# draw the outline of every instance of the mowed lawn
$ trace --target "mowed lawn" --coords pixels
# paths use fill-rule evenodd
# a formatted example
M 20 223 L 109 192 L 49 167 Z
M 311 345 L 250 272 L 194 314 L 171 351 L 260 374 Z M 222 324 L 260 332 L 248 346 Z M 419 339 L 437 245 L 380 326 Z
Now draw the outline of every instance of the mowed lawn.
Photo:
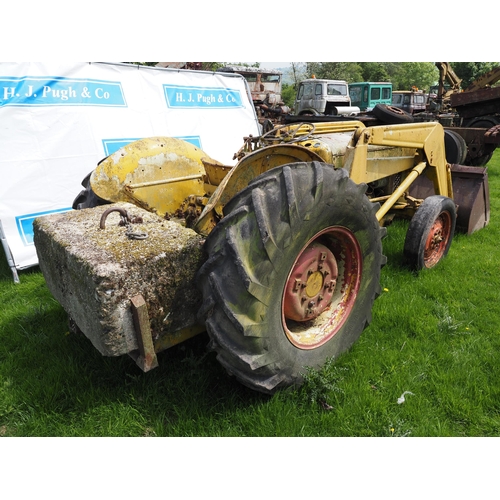
M 206 351 L 208 339 L 205 333 L 158 355 L 160 367 L 143 374 L 129 357 L 103 358 L 84 336 L 69 334 L 66 313 L 52 297 L 38 268 L 20 272 L 20 284 L 14 284 L 4 253 L 0 250 L 0 436 L 233 436 L 426 437 L 449 436 L 499 436 L 500 429 L 500 150 L 488 164 L 491 207 L 491 222 L 486 228 L 471 235 L 456 234 L 447 258 L 433 269 L 415 275 L 402 266 L 402 250 L 408 222 L 399 221 L 390 226 L 384 242 L 388 263 L 382 271 L 381 283 L 383 292 L 374 305 L 371 324 L 351 350 L 319 372 L 308 372 L 304 387 L 280 392 L 271 397 L 251 391 L 229 377 L 212 354 Z

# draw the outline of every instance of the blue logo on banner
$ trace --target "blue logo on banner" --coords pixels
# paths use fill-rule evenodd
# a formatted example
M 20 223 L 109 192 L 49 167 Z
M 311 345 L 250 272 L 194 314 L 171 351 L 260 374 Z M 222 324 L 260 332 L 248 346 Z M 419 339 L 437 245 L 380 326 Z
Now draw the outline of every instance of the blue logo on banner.
M 243 107 L 240 91 L 238 90 L 222 88 L 214 88 L 187 86 L 164 85 L 163 85 L 168 108 L 238 108 Z
M 102 141 L 106 157 L 114 153 L 121 148 L 137 140 L 139 140 L 142 138 L 132 138 L 128 139 L 103 139 Z M 200 136 L 176 136 L 176 138 L 181 139 L 192 144 L 202 150 Z
M 79 79 L 58 77 L 23 77 L 19 78 L 3 77 L 0 81 L 0 106 L 82 106 L 88 105 L 93 106 L 104 106 L 123 107 L 127 106 L 120 82 L 115 82 L 100 80 Z
M 56 213 L 66 212 L 72 209 L 70 208 L 63 208 L 61 209 L 48 211 L 24 215 L 15 217 L 16 223 L 18 230 L 20 236 L 25 246 L 30 246 L 34 244 L 33 239 L 33 222 L 35 218 L 41 216 Z

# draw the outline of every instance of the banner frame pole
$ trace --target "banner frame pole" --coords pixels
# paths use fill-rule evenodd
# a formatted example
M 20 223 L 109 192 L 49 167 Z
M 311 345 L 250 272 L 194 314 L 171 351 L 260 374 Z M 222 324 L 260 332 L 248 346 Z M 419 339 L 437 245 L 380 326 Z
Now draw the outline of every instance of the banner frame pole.
M 3 230 L 2 224 L 0 219 L 0 237 L 4 250 L 7 260 L 9 266 L 13 275 L 14 283 L 19 284 L 20 280 L 17 271 L 13 257 Z

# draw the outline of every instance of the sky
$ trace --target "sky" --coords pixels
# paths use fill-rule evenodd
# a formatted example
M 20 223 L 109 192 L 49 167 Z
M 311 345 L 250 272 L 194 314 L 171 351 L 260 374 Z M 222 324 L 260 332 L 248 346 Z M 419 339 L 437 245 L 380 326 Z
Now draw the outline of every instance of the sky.
M 289 62 L 260 62 L 260 67 L 266 69 L 275 69 L 288 67 L 292 64 Z

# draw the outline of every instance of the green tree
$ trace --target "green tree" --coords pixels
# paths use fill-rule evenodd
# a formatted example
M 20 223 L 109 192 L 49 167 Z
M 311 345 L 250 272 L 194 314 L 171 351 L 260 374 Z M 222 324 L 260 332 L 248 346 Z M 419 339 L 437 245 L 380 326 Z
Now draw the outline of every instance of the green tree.
M 227 65 L 227 63 L 221 62 L 202 62 L 201 65 L 201 69 L 207 71 L 218 71 L 216 70 Z
M 345 80 L 350 83 L 360 81 L 389 81 L 393 83 L 394 90 L 408 90 L 415 86 L 421 89 L 427 89 L 438 80 L 438 71 L 434 64 L 430 62 L 362 62 L 358 63 L 354 62 L 306 62 L 305 66 L 304 77 L 310 77 L 315 74 L 316 78 L 339 79 Z
M 393 63 L 384 63 L 387 71 L 394 90 L 409 90 L 413 87 L 426 90 L 438 80 L 439 73 L 434 63 L 428 62 L 397 62 Z
M 291 79 L 296 90 L 298 83 L 303 80 L 307 78 L 306 64 L 302 62 L 292 62 L 287 76 Z
M 357 63 L 351 62 L 306 62 L 306 73 L 308 77 L 312 77 L 313 75 L 317 78 L 345 80 L 349 82 L 361 81 L 363 77 L 361 66 Z
M 283 101 L 288 107 L 293 108 L 295 99 L 296 91 L 295 85 L 291 85 L 284 83 L 282 85 L 281 95 Z
M 385 63 L 377 62 L 361 62 L 363 63 L 358 63 L 361 68 L 362 74 L 362 81 L 370 82 L 379 82 L 390 81 L 389 74 L 385 65 Z
M 500 65 L 500 63 L 496 62 L 452 62 L 450 64 L 453 70 L 458 77 L 462 79 L 461 87 L 464 89 L 468 87 L 472 82 L 480 76 L 496 67 Z

